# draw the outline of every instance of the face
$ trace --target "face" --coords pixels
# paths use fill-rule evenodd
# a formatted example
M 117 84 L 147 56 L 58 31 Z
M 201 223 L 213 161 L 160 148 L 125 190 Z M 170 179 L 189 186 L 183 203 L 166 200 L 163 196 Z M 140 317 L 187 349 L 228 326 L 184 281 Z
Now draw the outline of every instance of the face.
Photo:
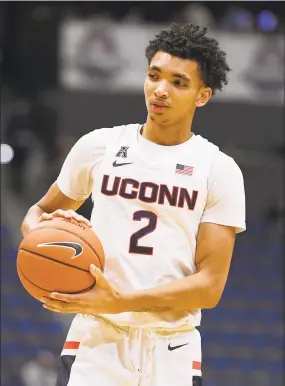
M 212 94 L 212 90 L 204 86 L 202 81 L 197 62 L 176 57 L 164 52 L 157 52 L 153 58 L 150 64 L 144 86 L 146 105 L 150 119 L 161 125 L 167 125 L 176 123 L 180 121 L 183 122 L 191 121 L 196 108 L 204 106 L 210 98 Z

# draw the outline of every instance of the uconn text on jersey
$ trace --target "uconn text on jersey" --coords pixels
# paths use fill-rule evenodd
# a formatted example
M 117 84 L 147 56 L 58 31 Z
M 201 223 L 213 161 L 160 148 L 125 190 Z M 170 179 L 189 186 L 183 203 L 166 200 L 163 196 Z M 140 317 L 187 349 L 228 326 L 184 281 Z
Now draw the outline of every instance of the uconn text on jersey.
M 132 178 L 110 177 L 114 180 L 109 182 L 110 176 L 104 174 L 101 187 L 101 193 L 108 196 L 114 196 L 118 195 L 123 198 L 128 199 L 137 199 L 143 202 L 152 203 L 157 203 L 163 205 L 168 205 L 183 208 L 187 206 L 189 210 L 194 210 L 197 201 L 198 191 L 193 190 L 191 196 L 186 188 L 174 186 L 171 188 L 164 184 L 156 184 L 152 182 L 140 182 Z

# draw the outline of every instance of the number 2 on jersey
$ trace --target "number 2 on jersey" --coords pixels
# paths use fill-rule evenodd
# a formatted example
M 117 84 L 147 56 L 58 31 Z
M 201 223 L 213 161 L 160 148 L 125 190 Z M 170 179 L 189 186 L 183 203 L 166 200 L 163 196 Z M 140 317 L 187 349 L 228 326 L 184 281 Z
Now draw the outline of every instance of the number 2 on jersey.
M 140 211 L 136 211 L 133 215 L 133 220 L 136 221 L 140 221 L 144 218 L 148 219 L 149 223 L 147 225 L 136 232 L 130 237 L 129 253 L 133 253 L 147 255 L 152 255 L 153 253 L 153 247 L 142 246 L 138 245 L 138 242 L 141 238 L 154 231 L 156 227 L 157 223 L 157 215 L 151 212 L 143 210 L 138 210 Z

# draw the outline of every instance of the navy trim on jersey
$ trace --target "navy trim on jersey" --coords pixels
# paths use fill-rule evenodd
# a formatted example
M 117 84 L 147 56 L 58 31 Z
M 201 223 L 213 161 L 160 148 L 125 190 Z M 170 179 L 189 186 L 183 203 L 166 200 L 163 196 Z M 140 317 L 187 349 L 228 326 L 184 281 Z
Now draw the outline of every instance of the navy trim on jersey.
M 199 376 L 193 376 L 193 386 L 202 386 L 202 378 Z
M 62 355 L 60 358 L 58 373 L 57 379 L 56 386 L 67 386 L 69 381 L 71 370 L 73 364 L 75 360 L 76 356 L 68 355 Z

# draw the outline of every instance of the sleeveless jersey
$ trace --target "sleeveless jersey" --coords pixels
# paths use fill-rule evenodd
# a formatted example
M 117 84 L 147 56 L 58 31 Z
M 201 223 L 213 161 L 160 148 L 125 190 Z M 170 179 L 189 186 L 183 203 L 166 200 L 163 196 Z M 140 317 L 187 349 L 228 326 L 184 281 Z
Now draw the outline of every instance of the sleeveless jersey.
M 187 142 L 173 146 L 162 146 L 149 141 L 140 135 L 140 124 L 129 125 L 95 130 L 82 137 L 72 148 L 65 161 L 57 181 L 60 190 L 67 196 L 75 200 L 87 199 L 91 193 L 94 205 L 91 217 L 94 230 L 102 242 L 106 257 L 105 275 L 120 292 L 148 289 L 195 273 L 195 255 L 197 235 L 200 223 L 209 222 L 235 227 L 237 232 L 245 231 L 245 198 L 243 177 L 240 169 L 233 159 L 219 150 L 219 148 L 202 137 L 194 134 Z M 186 324 L 196 326 L 200 324 L 201 316 L 200 309 L 189 312 L 166 312 L 160 313 L 138 312 L 129 312 L 102 316 L 118 324 L 166 327 L 173 327 Z

